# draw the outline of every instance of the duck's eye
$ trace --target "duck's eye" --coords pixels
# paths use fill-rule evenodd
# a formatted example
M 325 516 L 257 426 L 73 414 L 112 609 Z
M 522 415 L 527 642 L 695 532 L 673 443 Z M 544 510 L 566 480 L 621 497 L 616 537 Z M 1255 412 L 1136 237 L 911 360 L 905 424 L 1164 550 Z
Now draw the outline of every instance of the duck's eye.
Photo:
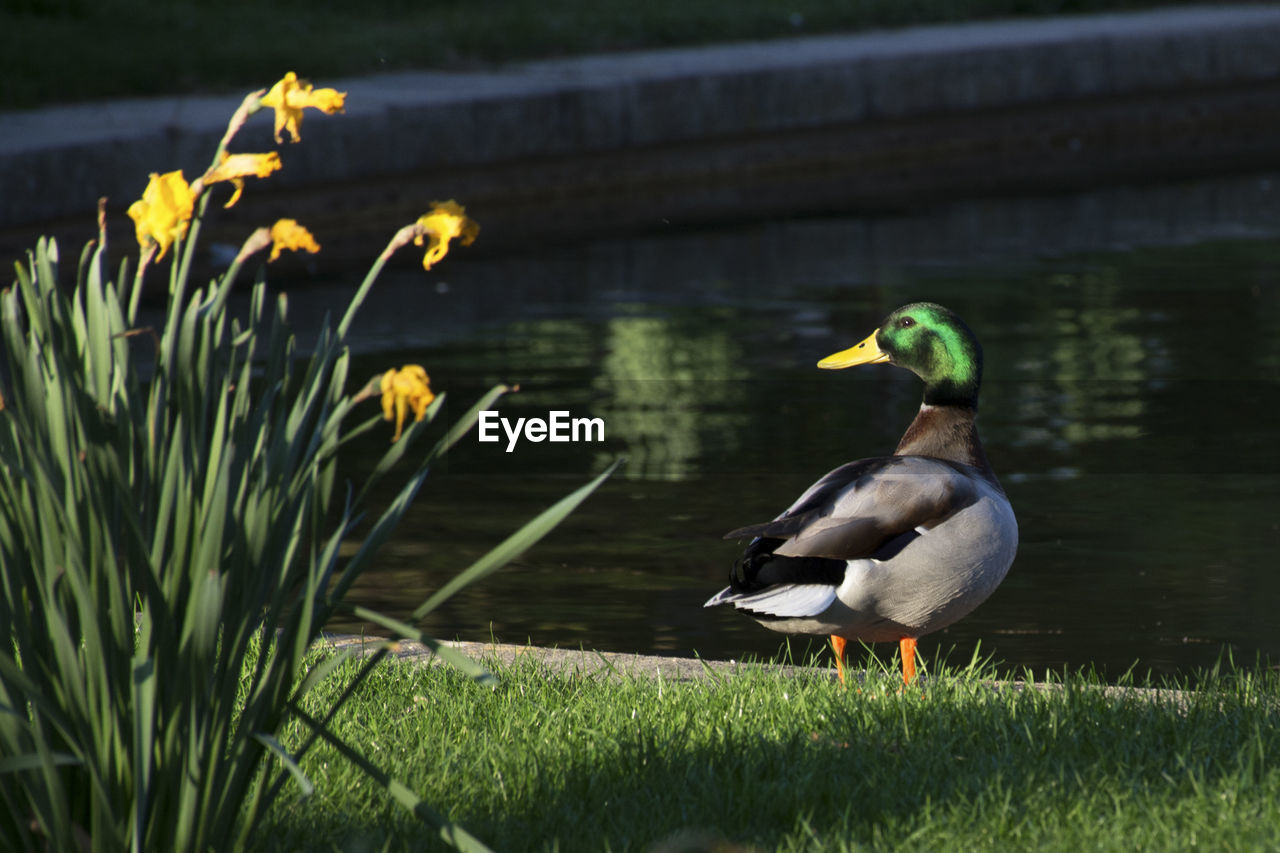
M 898 324 L 899 328 L 909 328 L 915 325 L 914 319 L 910 317 L 904 317 L 900 319 Z

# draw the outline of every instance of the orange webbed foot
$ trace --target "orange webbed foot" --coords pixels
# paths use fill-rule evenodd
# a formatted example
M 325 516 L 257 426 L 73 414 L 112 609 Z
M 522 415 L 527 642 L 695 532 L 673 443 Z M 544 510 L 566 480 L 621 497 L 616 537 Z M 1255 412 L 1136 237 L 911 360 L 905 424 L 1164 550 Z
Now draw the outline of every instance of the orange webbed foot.
M 900 639 L 900 654 L 902 662 L 903 681 L 904 685 L 908 685 L 915 679 L 916 649 L 916 638 L 904 637 Z
M 842 685 L 847 686 L 845 675 L 844 663 L 845 649 L 847 642 L 845 638 L 835 635 L 831 635 L 831 643 L 835 657 L 838 677 Z

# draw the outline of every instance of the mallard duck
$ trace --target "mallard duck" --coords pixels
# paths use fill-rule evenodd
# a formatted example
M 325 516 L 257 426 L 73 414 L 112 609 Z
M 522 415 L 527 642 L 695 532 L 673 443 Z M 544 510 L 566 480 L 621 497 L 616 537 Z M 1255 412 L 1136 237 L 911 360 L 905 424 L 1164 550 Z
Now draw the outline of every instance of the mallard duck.
M 831 369 L 887 362 L 910 370 L 925 382 L 922 406 L 891 456 L 867 458 L 842 465 L 821 478 L 773 521 L 737 528 L 724 538 L 754 537 L 730 573 L 730 585 L 707 601 L 705 607 L 730 604 L 776 632 L 831 635 L 840 680 L 844 682 L 844 650 L 847 640 L 899 642 L 904 684 L 915 678 L 916 639 L 958 621 L 987 599 L 1004 578 L 1016 554 L 1018 534 L 1013 508 L 986 458 L 975 424 L 982 369 L 982 349 L 970 328 L 950 310 L 932 303 L 914 303 L 895 310 L 863 342 L 821 360 L 817 367 Z

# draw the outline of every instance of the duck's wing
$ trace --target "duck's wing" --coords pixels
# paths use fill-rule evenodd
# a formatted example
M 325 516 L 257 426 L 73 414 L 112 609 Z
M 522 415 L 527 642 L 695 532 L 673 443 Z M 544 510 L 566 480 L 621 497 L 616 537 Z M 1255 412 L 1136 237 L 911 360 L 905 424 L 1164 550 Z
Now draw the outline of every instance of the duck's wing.
M 914 538 L 920 529 L 928 530 L 978 499 L 977 473 L 957 464 L 927 457 L 897 456 L 861 460 L 836 468 L 808 489 L 791 507 L 772 521 L 733 530 L 726 538 L 755 537 L 744 559 L 765 551 L 775 556 L 843 560 L 866 558 L 886 559 L 906 544 L 902 537 Z
M 711 598 L 705 606 L 729 603 L 760 618 L 810 617 L 819 614 L 833 603 L 851 559 L 889 560 L 924 531 L 934 527 L 978 498 L 977 472 L 961 465 L 926 457 L 897 456 L 861 460 L 836 468 L 808 489 L 791 507 L 772 521 L 737 529 L 725 538 L 754 537 L 730 574 L 730 586 Z

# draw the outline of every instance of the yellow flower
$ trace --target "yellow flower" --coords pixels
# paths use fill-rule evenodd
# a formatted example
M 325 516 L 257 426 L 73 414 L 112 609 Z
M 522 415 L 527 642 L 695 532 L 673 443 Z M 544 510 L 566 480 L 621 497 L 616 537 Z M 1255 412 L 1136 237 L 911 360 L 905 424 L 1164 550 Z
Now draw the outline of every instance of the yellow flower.
M 195 194 L 185 180 L 181 170 L 163 174 L 151 173 L 149 182 L 140 200 L 133 203 L 128 210 L 128 215 L 134 220 L 139 244 L 145 250 L 150 242 L 154 242 L 161 248 L 156 260 L 162 258 L 174 241 L 185 236 L 188 224 L 193 215 Z
M 312 107 L 331 115 L 343 111 L 346 94 L 330 88 L 314 90 L 311 84 L 298 79 L 295 72 L 290 71 L 259 100 L 261 105 L 275 109 L 275 138 L 277 143 L 283 142 L 281 131 L 287 129 L 294 143 L 300 140 L 299 130 L 304 108 Z
M 463 245 L 470 245 L 477 237 L 480 229 L 478 224 L 466 216 L 465 208 L 452 199 L 444 202 L 433 202 L 432 211 L 418 219 L 418 224 L 428 231 L 430 238 L 423 262 L 424 269 L 428 269 L 447 254 L 450 241 L 458 237 Z M 418 236 L 414 241 L 416 245 L 423 245 L 423 236 Z
M 423 419 L 427 407 L 435 397 L 429 386 L 429 376 L 421 365 L 407 365 L 398 370 L 390 369 L 382 377 L 380 385 L 382 393 L 382 405 L 385 419 L 389 421 L 394 419 L 396 423 L 396 432 L 391 441 L 396 441 L 401 435 L 407 407 L 412 406 L 416 422 Z
M 304 250 L 314 254 L 320 250 L 320 246 L 309 231 L 292 219 L 280 219 L 269 229 L 272 242 L 272 251 L 267 262 L 272 262 L 278 258 L 282 250 L 287 249 L 295 251 Z
M 245 177 L 251 176 L 262 178 L 283 167 L 278 152 L 270 152 L 263 154 L 230 154 L 223 151 L 219 164 L 208 171 L 203 177 L 204 184 L 209 184 L 220 181 L 228 181 L 233 184 L 234 192 L 224 207 L 229 208 L 237 202 L 243 190 Z

